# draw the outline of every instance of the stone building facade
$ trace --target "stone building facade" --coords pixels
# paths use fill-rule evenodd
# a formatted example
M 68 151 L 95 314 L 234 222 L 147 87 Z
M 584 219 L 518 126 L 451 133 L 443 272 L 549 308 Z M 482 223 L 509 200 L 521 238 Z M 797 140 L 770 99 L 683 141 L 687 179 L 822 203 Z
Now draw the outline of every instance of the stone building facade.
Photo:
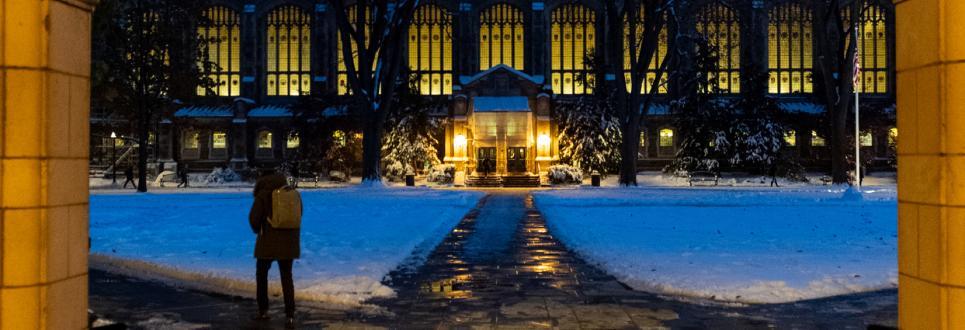
M 441 158 L 472 172 L 493 157 L 495 173 L 536 173 L 558 159 L 555 124 L 552 120 L 553 103 L 593 92 L 582 56 L 602 47 L 603 13 L 601 1 L 464 0 L 428 2 L 417 10 L 407 43 L 410 67 L 417 76 L 419 93 L 450 103 L 448 127 L 438 149 L 445 151 Z M 347 87 L 332 7 L 321 1 L 284 0 L 213 1 L 214 6 L 199 15 L 207 18 L 198 31 L 209 37 L 210 58 L 222 68 L 210 76 L 224 85 L 182 98 L 182 105 L 160 124 L 155 136 L 157 161 L 189 164 L 195 169 L 227 164 L 239 169 L 256 164 L 277 164 L 293 157 L 302 145 L 322 142 L 292 139 L 292 107 L 301 95 L 322 93 L 345 94 Z M 695 15 L 687 16 L 681 25 L 705 35 L 721 49 L 720 98 L 735 100 L 759 85 L 778 99 L 781 108 L 794 118 L 794 134 L 786 137 L 791 150 L 815 168 L 828 167 L 826 113 L 818 91 L 813 16 L 808 0 L 694 0 Z M 894 9 L 890 1 L 868 0 L 861 37 L 863 74 L 861 82 L 863 113 L 875 113 L 861 144 L 883 164 L 895 140 Z M 674 87 L 665 85 L 641 132 L 640 168 L 660 168 L 673 157 L 681 141 L 668 107 L 668 91 Z M 751 84 L 749 78 L 769 77 L 768 84 Z M 657 54 L 666 54 L 666 42 L 662 42 Z

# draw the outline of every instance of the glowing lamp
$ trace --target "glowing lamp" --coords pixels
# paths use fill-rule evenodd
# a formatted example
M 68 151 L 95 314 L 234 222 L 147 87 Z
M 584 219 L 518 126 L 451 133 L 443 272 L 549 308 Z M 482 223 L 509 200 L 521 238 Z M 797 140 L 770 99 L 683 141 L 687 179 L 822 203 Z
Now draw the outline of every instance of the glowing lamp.
M 457 134 L 454 138 L 453 142 L 456 156 L 459 157 L 465 157 L 466 153 L 467 141 L 465 135 Z
M 539 149 L 541 155 L 545 155 L 547 154 L 549 150 L 549 146 L 551 141 L 549 136 L 546 134 L 540 134 L 537 139 L 537 143 L 538 151 Z
M 115 138 L 117 137 L 115 132 L 112 131 L 110 135 L 111 138 Z

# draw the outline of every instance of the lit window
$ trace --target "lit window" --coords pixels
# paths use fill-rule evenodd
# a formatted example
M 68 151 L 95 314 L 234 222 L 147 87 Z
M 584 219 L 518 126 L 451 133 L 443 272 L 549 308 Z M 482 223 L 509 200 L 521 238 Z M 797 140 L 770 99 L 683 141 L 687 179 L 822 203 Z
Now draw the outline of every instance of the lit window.
M 864 8 L 860 19 L 861 23 L 859 29 L 859 40 L 858 44 L 861 60 L 861 79 L 856 91 L 863 93 L 888 93 L 888 71 L 887 19 L 886 11 L 878 5 L 871 5 Z M 850 19 L 850 7 L 846 7 L 843 14 L 845 21 L 845 26 L 851 26 Z
M 409 65 L 412 72 L 417 75 L 416 83 L 419 93 L 423 95 L 447 95 L 452 93 L 453 66 L 452 59 L 452 19 L 450 14 L 440 7 L 432 5 L 425 5 L 417 8 L 409 29 L 408 53 Z
M 718 70 L 709 78 L 714 80 L 711 85 L 717 88 L 720 93 L 740 93 L 740 28 L 738 16 L 734 11 L 721 4 L 712 4 L 703 8 L 696 16 L 696 27 L 698 32 L 708 39 L 710 44 L 718 48 Z
M 258 149 L 272 149 L 272 133 L 269 131 L 261 131 L 258 133 L 257 146 Z
M 198 35 L 206 41 L 206 46 L 201 50 L 206 62 L 212 63 L 215 67 L 206 67 L 203 63 L 199 66 L 207 77 L 217 84 L 209 89 L 199 87 L 197 92 L 199 96 L 213 95 L 222 96 L 240 96 L 240 21 L 238 13 L 225 7 L 217 6 L 204 10 L 198 28 Z
M 199 147 L 200 134 L 196 131 L 189 131 L 184 134 L 183 143 L 183 149 L 198 149 Z
M 332 134 L 332 136 L 334 143 L 340 145 L 344 146 L 346 143 L 346 135 L 344 131 L 339 130 L 335 130 Z
M 673 140 L 674 134 L 673 130 L 669 129 L 661 129 L 659 132 L 659 147 L 673 147 Z
M 624 18 L 624 73 L 628 92 L 632 90 L 631 69 L 639 54 L 644 41 L 644 8 L 641 4 L 636 15 L 627 15 Z M 668 36 L 666 23 L 658 34 L 658 43 L 656 51 L 646 71 L 646 78 L 641 89 L 641 93 L 648 93 L 656 81 L 657 73 L 667 55 L 668 47 Z M 668 73 L 663 73 L 660 79 L 657 92 L 662 94 L 667 93 L 667 79 Z
M 769 92 L 775 94 L 789 94 L 812 93 L 813 89 L 813 84 L 812 70 L 813 66 L 812 43 L 812 14 L 808 7 L 795 3 L 788 3 L 773 8 L 769 11 L 768 40 Z
M 227 134 L 224 132 L 214 132 L 212 135 L 212 148 L 215 149 L 225 149 L 227 145 Z
M 859 140 L 860 146 L 865 147 L 869 147 L 873 146 L 873 137 L 871 132 L 869 131 L 865 131 L 859 136 Z
M 888 140 L 888 142 L 890 146 L 896 146 L 898 137 L 898 130 L 895 126 L 889 129 Z
M 336 35 L 336 53 L 338 66 L 337 81 L 337 90 L 339 95 L 347 95 L 351 94 L 351 89 L 349 85 L 348 70 L 343 52 L 344 47 L 340 35 Z M 367 44 L 370 38 L 369 34 L 371 30 L 370 26 L 371 22 L 370 12 L 367 6 L 366 11 L 363 16 L 365 20 L 362 26 L 358 26 L 357 16 L 358 8 L 355 4 L 345 8 L 348 21 L 356 30 L 364 33 L 364 42 Z M 350 43 L 351 49 L 353 67 L 357 70 L 359 69 L 358 48 L 354 39 L 351 39 Z
M 551 80 L 554 93 L 559 94 L 592 94 L 592 73 L 585 63 L 586 55 L 593 53 L 596 40 L 595 29 L 596 19 L 595 12 L 582 5 L 571 4 L 561 6 L 553 11 L 551 21 L 551 62 L 552 76 Z
M 824 138 L 819 136 L 817 132 L 812 130 L 811 133 L 811 146 L 816 147 L 822 147 L 826 146 L 826 142 Z
M 310 93 L 311 85 L 311 16 L 297 7 L 288 5 L 275 9 L 269 14 L 266 22 L 267 28 L 267 74 L 266 95 L 271 96 L 291 96 L 306 95 Z
M 639 135 L 640 143 L 640 147 L 643 148 L 646 146 L 646 132 L 641 130 L 640 134 Z
M 796 131 L 792 130 L 789 130 L 785 132 L 784 136 L 784 140 L 787 145 L 791 147 L 797 146 L 796 145 Z
M 500 64 L 505 64 L 515 69 L 524 70 L 524 19 L 522 11 L 511 5 L 502 3 L 494 5 L 483 11 L 480 16 L 480 33 L 479 37 L 480 47 L 480 69 L 485 70 Z
M 299 136 L 292 134 L 288 136 L 288 139 L 286 145 L 287 149 L 296 149 L 298 148 L 300 144 L 300 140 Z

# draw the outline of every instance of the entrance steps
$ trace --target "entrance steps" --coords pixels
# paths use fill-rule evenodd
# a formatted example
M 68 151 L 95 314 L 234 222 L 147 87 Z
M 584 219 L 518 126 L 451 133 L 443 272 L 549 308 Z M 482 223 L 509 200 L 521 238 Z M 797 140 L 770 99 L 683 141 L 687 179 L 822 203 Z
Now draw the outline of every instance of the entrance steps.
M 529 175 L 509 175 L 507 176 L 468 176 L 466 179 L 466 185 L 472 187 L 540 187 L 540 180 L 539 176 Z

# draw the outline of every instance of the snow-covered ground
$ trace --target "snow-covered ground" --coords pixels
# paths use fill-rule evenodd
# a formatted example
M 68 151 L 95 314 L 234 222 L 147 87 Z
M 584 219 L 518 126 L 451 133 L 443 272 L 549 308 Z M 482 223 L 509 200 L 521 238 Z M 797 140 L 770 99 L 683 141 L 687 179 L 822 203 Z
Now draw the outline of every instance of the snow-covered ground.
M 578 188 L 534 192 L 536 204 L 546 217 L 550 228 L 570 248 L 636 289 L 741 302 L 783 302 L 894 287 L 897 283 L 896 220 L 896 191 L 893 185 L 866 187 L 862 200 L 843 198 L 844 187 L 801 186 L 786 188 L 729 187 L 725 188 Z
M 637 181 L 639 186 L 669 187 L 684 187 L 689 186 L 689 179 L 684 177 L 677 177 L 658 171 L 644 171 L 637 174 Z M 769 187 L 771 178 L 758 175 L 750 175 L 741 173 L 723 172 L 717 186 L 740 187 Z M 896 186 L 896 172 L 872 172 L 866 176 L 863 184 L 871 186 Z M 810 182 L 795 182 L 782 178 L 778 178 L 779 185 L 785 187 L 822 186 L 826 185 L 821 179 L 826 174 L 811 172 L 806 175 Z M 618 175 L 614 174 L 602 179 L 601 186 L 606 187 L 618 187 Z M 591 179 L 589 175 L 584 175 L 584 185 L 590 185 Z
M 481 198 L 483 193 L 419 188 L 338 188 L 303 191 L 304 215 L 302 234 L 302 258 L 296 261 L 294 271 L 297 291 L 300 299 L 353 306 L 369 298 L 391 296 L 395 292 L 380 283 L 386 274 L 406 261 L 419 262 Z M 254 291 L 254 260 L 252 256 L 255 237 L 248 226 L 247 215 L 252 199 L 250 189 L 230 188 L 221 192 L 182 190 L 177 193 L 161 192 L 142 194 L 95 191 L 91 197 L 90 235 L 92 239 L 91 267 L 166 281 L 187 287 L 226 293 L 251 295 Z M 277 285 L 277 267 L 272 267 L 272 286 Z

